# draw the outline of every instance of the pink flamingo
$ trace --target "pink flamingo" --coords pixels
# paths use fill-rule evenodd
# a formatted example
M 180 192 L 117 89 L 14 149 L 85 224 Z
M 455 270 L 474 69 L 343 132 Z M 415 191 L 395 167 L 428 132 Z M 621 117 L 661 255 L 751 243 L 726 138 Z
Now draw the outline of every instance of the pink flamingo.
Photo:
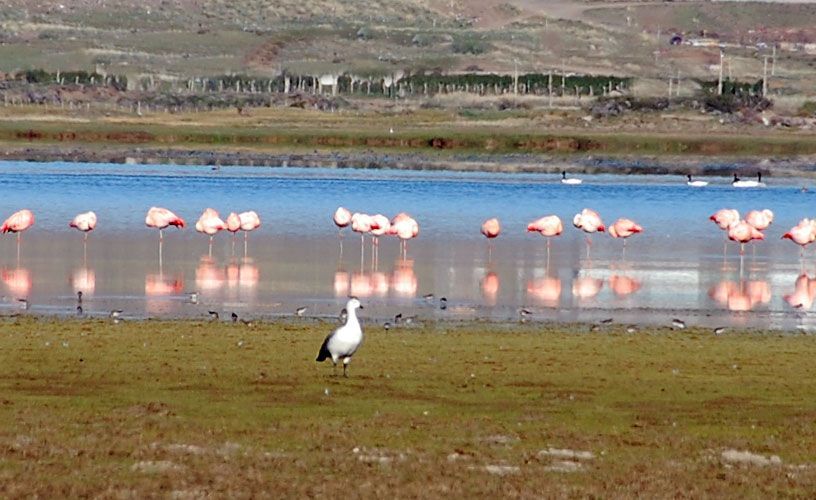
M 500 223 L 497 218 L 492 218 L 484 221 L 481 227 L 481 232 L 486 238 L 491 239 L 498 237 L 501 231 Z
M 33 212 L 27 209 L 24 209 L 16 212 L 6 219 L 0 228 L 0 232 L 5 233 L 17 233 L 17 255 L 18 261 L 20 256 L 20 243 L 21 233 L 34 225 L 35 219 Z
M 361 236 L 361 270 L 364 262 L 364 240 L 365 234 L 371 231 L 373 222 L 371 216 L 361 213 L 354 213 L 351 218 L 351 225 L 352 231 L 359 233 Z
M 163 229 L 172 226 L 183 228 L 185 227 L 185 221 L 169 210 L 165 208 L 155 207 L 151 207 L 147 213 L 145 221 L 146 226 L 159 229 L 160 237 L 161 242 L 163 239 Z
M 763 231 L 770 226 L 774 219 L 774 215 L 772 211 L 768 209 L 766 209 L 759 211 L 755 210 L 749 211 L 746 215 L 745 221 L 759 231 Z
M 419 226 L 416 220 L 405 213 L 400 213 L 392 219 L 389 234 L 397 236 L 401 241 L 402 250 L 401 248 L 402 259 L 407 258 L 407 241 L 418 236 L 419 230 Z
M 244 241 L 244 257 L 246 257 L 247 249 L 248 233 L 260 227 L 261 223 L 259 216 L 255 211 L 247 211 L 239 214 L 238 215 L 240 222 L 240 228 L 244 233 L 245 236 Z
M 709 217 L 710 220 L 715 222 L 721 230 L 726 230 L 734 223 L 740 221 L 740 216 L 738 211 L 733 209 L 720 209 Z
M 788 239 L 801 246 L 800 254 L 800 258 L 803 257 L 805 248 L 809 244 L 816 240 L 816 221 L 805 218 L 783 235 L 781 239 Z
M 590 209 L 586 208 L 574 216 L 573 221 L 573 225 L 577 228 L 583 230 L 587 235 L 587 257 L 589 257 L 589 250 L 592 243 L 589 235 L 596 232 L 604 232 L 605 227 L 601 218 L 598 213 Z
M 84 241 L 87 242 L 88 232 L 89 232 L 95 229 L 97 222 L 97 215 L 92 211 L 81 213 L 75 216 L 73 220 L 69 223 L 69 227 L 74 228 L 84 233 Z
M 495 217 L 484 221 L 481 227 L 481 234 L 485 236 L 488 240 L 488 261 L 492 261 L 492 244 L 491 240 L 499 236 L 501 232 L 501 227 L 498 218 Z
M 547 238 L 547 245 L 548 261 L 549 258 L 551 242 L 551 238 L 559 236 L 563 231 L 563 225 L 559 217 L 555 215 L 549 215 L 540 218 L 529 223 L 527 227 L 527 232 L 537 232 Z
M 341 238 L 342 236 L 342 229 L 348 226 L 352 221 L 352 216 L 351 212 L 347 209 L 341 206 L 342 207 L 338 207 L 333 216 L 333 220 L 335 224 L 338 228 L 338 233 Z
M 160 275 L 163 261 L 162 255 L 163 241 L 163 229 L 172 226 L 183 228 L 185 227 L 185 221 L 168 209 L 159 207 L 151 207 L 148 211 L 145 220 L 145 226 L 159 229 L 160 238 L 159 239 L 159 259 Z
M 225 221 L 226 226 L 226 230 L 232 233 L 232 252 L 234 256 L 235 235 L 241 228 L 241 222 L 239 217 L 237 213 L 231 212 Z
M 625 250 L 627 238 L 631 236 L 642 232 L 643 228 L 632 220 L 624 218 L 620 218 L 610 226 L 608 232 L 611 237 L 616 238 L 622 238 L 624 248 Z
M 209 236 L 209 254 L 211 257 L 212 251 L 212 244 L 214 235 L 226 228 L 226 225 L 219 215 L 218 212 L 211 208 L 206 208 L 196 223 L 195 226 L 196 231 L 205 234 Z
M 95 229 L 97 221 L 97 215 L 92 211 L 81 213 L 75 216 L 73 220 L 69 223 L 69 227 L 72 227 L 84 233 L 83 253 L 85 262 L 87 259 L 87 246 L 88 232 L 89 232 Z
M 744 244 L 754 240 L 764 240 L 764 234 L 743 220 L 729 226 L 727 235 L 730 240 L 740 243 L 740 256 L 744 255 Z
M 375 271 L 378 263 L 379 237 L 388 234 L 390 227 L 390 222 L 388 218 L 381 214 L 377 214 L 371 217 L 372 224 L 370 232 L 373 236 L 372 241 L 373 263 Z

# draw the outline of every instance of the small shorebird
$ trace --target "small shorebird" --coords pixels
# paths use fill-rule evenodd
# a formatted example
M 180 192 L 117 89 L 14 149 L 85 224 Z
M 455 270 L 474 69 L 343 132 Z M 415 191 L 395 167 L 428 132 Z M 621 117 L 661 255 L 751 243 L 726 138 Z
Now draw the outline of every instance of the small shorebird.
M 343 361 L 343 373 L 344 377 L 348 377 L 348 365 L 352 357 L 356 352 L 360 346 L 363 340 L 363 331 L 356 314 L 357 309 L 363 309 L 363 307 L 356 297 L 351 297 L 346 305 L 348 316 L 346 322 L 329 335 L 325 339 L 316 358 L 317 363 L 330 358 L 335 368 L 339 360 Z

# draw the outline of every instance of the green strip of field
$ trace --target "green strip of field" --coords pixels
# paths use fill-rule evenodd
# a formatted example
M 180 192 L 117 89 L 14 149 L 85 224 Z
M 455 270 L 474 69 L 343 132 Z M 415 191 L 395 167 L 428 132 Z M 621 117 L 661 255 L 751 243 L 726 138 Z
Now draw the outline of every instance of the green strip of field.
M 692 155 L 706 157 L 727 156 L 795 156 L 816 154 L 816 135 L 771 133 L 765 135 L 641 133 L 602 131 L 557 131 L 550 129 L 523 128 L 442 126 L 406 127 L 391 133 L 388 126 L 379 126 L 379 122 L 358 124 L 349 118 L 338 122 L 331 122 L 322 127 L 317 119 L 298 124 L 266 124 L 262 126 L 242 126 L 218 125 L 215 119 L 211 125 L 170 125 L 158 123 L 81 123 L 20 121 L 0 122 L 0 141 L 8 145 L 39 145 L 62 144 L 67 146 L 90 147 L 97 145 L 180 147 L 196 149 L 238 149 L 264 151 L 303 149 L 326 151 L 344 151 L 413 152 L 425 154 L 468 153 L 512 154 L 521 153 L 563 155 L 587 154 L 620 155 Z
M 729 497 L 806 496 L 816 488 L 816 341 L 808 336 L 744 332 L 716 336 L 705 330 L 644 330 L 631 335 L 616 327 L 589 334 L 587 326 L 503 325 L 435 325 L 386 331 L 371 326 L 347 379 L 331 377 L 331 367 L 313 362 L 320 343 L 332 324 L 262 323 L 251 329 L 239 323 L 61 321 L 12 317 L 0 323 L 0 490 L 4 497 L 125 496 L 327 496 L 350 491 L 355 496 L 484 496 Z M 749 451 L 761 457 L 729 459 L 729 450 Z

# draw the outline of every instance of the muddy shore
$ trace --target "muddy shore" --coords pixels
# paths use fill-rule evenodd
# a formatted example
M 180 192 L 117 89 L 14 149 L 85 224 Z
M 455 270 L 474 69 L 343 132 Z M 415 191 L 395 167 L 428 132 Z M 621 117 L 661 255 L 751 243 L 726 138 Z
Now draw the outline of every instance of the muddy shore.
M 816 159 L 810 156 L 780 158 L 752 157 L 714 158 L 694 156 L 622 156 L 608 157 L 592 155 L 566 156 L 527 153 L 511 154 L 476 154 L 472 153 L 436 155 L 419 152 L 402 152 L 350 151 L 272 152 L 218 149 L 168 148 L 151 148 L 107 145 L 87 147 L 59 145 L 46 145 L 34 147 L 0 146 L 0 158 L 6 161 L 103 163 L 164 164 L 215 166 L 240 165 L 244 166 L 354 168 L 463 171 L 521 173 L 556 173 L 564 169 L 574 172 L 591 173 L 682 175 L 689 173 L 696 175 L 729 176 L 733 172 L 753 173 L 757 171 L 782 177 L 816 177 Z

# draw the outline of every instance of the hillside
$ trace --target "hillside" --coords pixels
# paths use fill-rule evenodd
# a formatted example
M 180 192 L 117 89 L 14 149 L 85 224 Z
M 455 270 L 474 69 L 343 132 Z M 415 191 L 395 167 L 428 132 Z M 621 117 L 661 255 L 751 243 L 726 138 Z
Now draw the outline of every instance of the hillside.
M 93 0 L 28 2 L 20 0 L 0 0 L 0 72 L 40 69 L 55 71 L 98 69 L 108 73 L 182 80 L 201 76 L 234 73 L 273 77 L 282 71 L 313 74 L 388 74 L 395 71 L 486 72 L 545 72 L 549 70 L 637 77 L 640 93 L 665 94 L 668 76 L 679 77 L 686 92 L 694 87 L 693 79 L 716 79 L 719 61 L 718 44 L 725 44 L 727 70 L 735 79 L 754 80 L 762 77 L 764 56 L 771 56 L 773 43 L 779 47 L 773 69 L 772 91 L 778 94 L 812 94 L 812 77 L 816 56 L 816 23 L 816 6 L 809 4 L 726 2 L 601 2 L 522 0 L 411 0 L 393 3 L 382 0 L 284 0 L 273 2 L 258 0 Z M 668 41 L 673 34 L 708 40 L 708 46 L 671 46 Z

